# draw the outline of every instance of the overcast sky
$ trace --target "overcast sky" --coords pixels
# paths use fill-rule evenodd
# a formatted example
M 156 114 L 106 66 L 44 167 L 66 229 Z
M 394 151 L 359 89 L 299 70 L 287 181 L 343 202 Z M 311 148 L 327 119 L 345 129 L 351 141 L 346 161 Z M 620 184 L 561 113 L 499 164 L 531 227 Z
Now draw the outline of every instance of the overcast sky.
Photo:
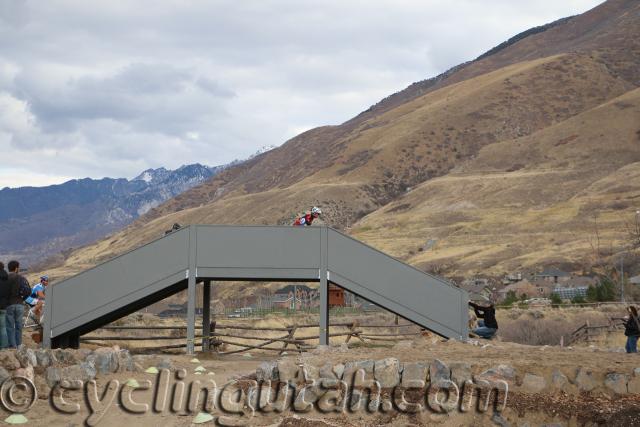
M 148 167 L 175 167 L 194 162 L 217 165 L 248 156 L 264 145 L 279 145 L 302 131 L 321 125 L 342 123 L 388 95 L 476 56 L 523 30 L 590 9 L 601 0 L 455 0 L 351 0 L 322 1 L 311 0 L 201 1 L 179 0 L 119 1 L 0 0 L 0 186 L 46 185 L 80 177 L 132 177 Z

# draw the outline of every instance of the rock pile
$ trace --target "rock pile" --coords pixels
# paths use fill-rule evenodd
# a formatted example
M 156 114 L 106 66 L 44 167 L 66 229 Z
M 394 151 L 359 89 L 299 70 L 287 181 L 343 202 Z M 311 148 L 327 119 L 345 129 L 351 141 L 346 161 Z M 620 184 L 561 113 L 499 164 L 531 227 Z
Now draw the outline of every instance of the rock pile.
M 16 350 L 0 350 L 0 382 L 12 376 L 21 376 L 33 381 L 41 398 L 47 398 L 52 387 L 59 382 L 66 380 L 71 381 L 78 380 L 87 381 L 95 378 L 98 374 L 103 375 L 119 372 L 133 371 L 142 371 L 140 365 L 135 362 L 129 351 L 115 347 L 99 348 L 93 351 L 84 349 L 77 350 L 69 349 L 33 349 L 22 345 Z
M 414 386 L 420 382 L 429 383 L 450 380 L 461 388 L 466 381 L 503 381 L 507 383 L 510 391 L 530 394 L 564 392 L 573 393 L 599 391 L 612 395 L 640 394 L 640 367 L 630 373 L 598 373 L 586 368 L 579 368 L 572 372 L 563 373 L 559 370 L 554 370 L 548 379 L 544 374 L 532 372 L 518 373 L 513 366 L 502 364 L 483 370 L 466 363 L 454 363 L 448 365 L 437 359 L 430 362 L 417 362 L 403 363 L 394 357 L 378 360 L 363 360 L 334 364 L 325 361 L 322 366 L 315 366 L 306 361 L 301 362 L 291 357 L 286 357 L 273 362 L 264 362 L 256 371 L 257 381 L 295 382 L 327 379 L 345 381 L 349 384 L 354 384 L 354 380 L 367 381 L 376 380 L 382 389 L 390 389 L 398 386 L 407 387 Z M 360 369 L 362 378 L 353 378 Z

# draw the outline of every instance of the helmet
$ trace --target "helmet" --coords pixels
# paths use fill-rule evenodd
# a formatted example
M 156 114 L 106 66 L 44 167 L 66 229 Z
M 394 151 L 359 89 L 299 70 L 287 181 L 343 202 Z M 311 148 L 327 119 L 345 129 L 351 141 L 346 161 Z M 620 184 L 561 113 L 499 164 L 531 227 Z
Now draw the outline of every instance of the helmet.
M 48 275 L 42 275 L 44 276 L 40 276 L 40 280 L 42 281 L 43 280 L 48 281 L 49 279 Z
M 314 214 L 321 215 L 322 213 L 320 208 L 314 206 L 311 210 L 311 213 Z

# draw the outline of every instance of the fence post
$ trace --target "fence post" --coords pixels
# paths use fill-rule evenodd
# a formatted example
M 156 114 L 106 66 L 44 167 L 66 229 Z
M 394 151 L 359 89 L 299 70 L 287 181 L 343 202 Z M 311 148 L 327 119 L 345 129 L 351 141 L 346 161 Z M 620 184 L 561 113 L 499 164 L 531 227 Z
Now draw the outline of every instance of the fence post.
M 211 280 L 205 280 L 203 284 L 203 300 L 202 305 L 203 309 L 202 318 L 203 330 L 202 347 L 202 351 L 210 351 L 210 339 L 211 333 L 210 326 L 210 313 L 211 291 Z
M 293 326 L 289 328 L 289 332 L 286 338 L 287 339 L 293 339 L 293 337 L 295 334 L 297 328 L 294 326 Z M 285 351 L 289 344 L 289 342 L 285 341 L 282 343 L 284 344 L 281 351 L 279 353 L 280 355 Z
M 589 331 L 590 325 L 588 319 L 585 324 L 586 325 L 585 330 L 585 338 L 587 343 L 589 343 Z

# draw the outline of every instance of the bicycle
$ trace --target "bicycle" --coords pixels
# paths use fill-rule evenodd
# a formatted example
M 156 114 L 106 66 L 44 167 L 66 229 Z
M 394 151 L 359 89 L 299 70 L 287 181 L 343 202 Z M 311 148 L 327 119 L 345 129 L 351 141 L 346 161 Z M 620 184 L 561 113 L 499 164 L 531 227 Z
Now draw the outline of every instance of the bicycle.
M 35 306 L 33 307 L 29 307 L 29 309 L 25 314 L 23 321 L 23 329 L 27 329 L 32 328 L 36 329 L 40 327 L 41 327 L 41 319 L 38 319 L 35 313 Z

